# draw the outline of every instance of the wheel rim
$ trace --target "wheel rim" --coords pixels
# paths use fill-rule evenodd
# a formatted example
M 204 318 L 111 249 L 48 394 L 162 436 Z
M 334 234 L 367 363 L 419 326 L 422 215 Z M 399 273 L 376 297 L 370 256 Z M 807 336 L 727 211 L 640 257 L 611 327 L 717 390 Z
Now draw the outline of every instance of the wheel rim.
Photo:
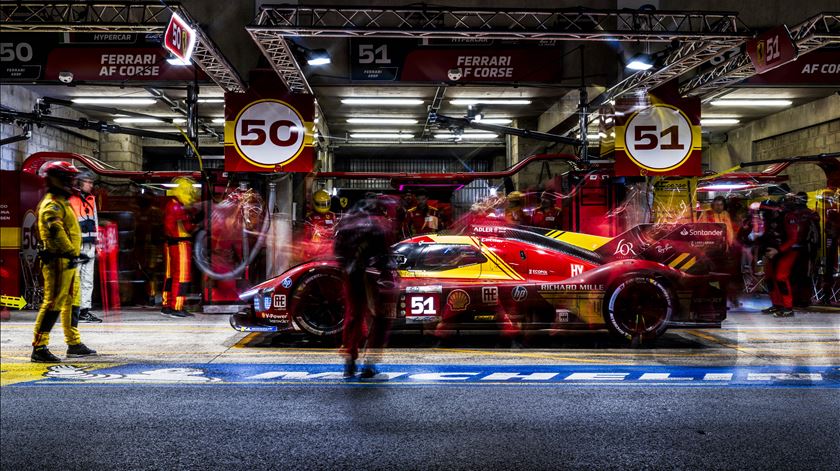
M 670 296 L 665 288 L 657 280 L 647 279 L 631 279 L 621 284 L 614 292 L 610 300 L 610 308 L 613 323 L 618 330 L 629 337 L 644 337 L 656 333 L 663 324 L 670 316 L 671 307 Z
M 309 328 L 320 333 L 330 333 L 341 328 L 344 318 L 343 281 L 338 275 L 330 273 L 319 273 L 305 279 L 295 293 L 297 315 Z

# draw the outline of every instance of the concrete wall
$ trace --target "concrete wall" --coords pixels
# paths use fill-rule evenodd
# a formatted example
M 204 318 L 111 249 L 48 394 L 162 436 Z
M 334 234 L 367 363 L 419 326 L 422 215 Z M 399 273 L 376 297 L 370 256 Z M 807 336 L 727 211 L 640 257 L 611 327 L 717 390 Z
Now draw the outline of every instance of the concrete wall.
M 25 158 L 34 153 L 43 151 L 70 152 L 90 155 L 121 169 L 130 170 L 142 170 L 142 141 L 140 137 L 100 133 L 93 131 L 85 131 L 73 128 L 62 129 L 45 126 L 41 127 L 33 126 L 30 139 L 0 147 L 0 157 L 2 157 L 2 170 L 18 170 Z M 4 106 L 22 112 L 31 112 L 40 96 L 26 87 L 14 85 L 1 85 L 0 90 L 0 102 Z M 55 106 L 51 108 L 53 116 L 73 119 L 86 118 L 84 114 L 65 107 Z M 23 128 L 12 124 L 1 124 L 0 129 L 0 139 L 22 134 Z
M 742 127 L 727 133 L 727 142 L 720 144 L 711 144 L 708 149 L 711 170 L 720 171 L 731 167 L 740 162 L 809 155 L 830 152 L 840 152 L 840 96 L 835 94 L 791 109 L 785 110 L 747 124 Z M 823 187 L 825 183 L 824 175 L 816 166 L 806 164 L 793 167 L 789 170 L 791 178 L 791 187 L 795 190 L 809 191 Z
M 0 166 L 3 170 L 17 170 L 25 158 L 33 153 L 43 151 L 59 151 L 80 153 L 96 156 L 98 152 L 98 132 L 75 130 L 66 131 L 49 127 L 33 127 L 30 139 L 6 145 L 0 147 L 0 155 L 2 159 Z M 0 102 L 3 106 L 22 112 L 31 112 L 39 96 L 22 86 L 2 85 L 0 89 Z M 13 136 L 23 134 L 23 129 L 16 125 L 3 123 L 0 127 L 0 138 L 4 139 Z M 57 107 L 53 111 L 53 116 L 76 119 L 86 116 L 67 108 Z

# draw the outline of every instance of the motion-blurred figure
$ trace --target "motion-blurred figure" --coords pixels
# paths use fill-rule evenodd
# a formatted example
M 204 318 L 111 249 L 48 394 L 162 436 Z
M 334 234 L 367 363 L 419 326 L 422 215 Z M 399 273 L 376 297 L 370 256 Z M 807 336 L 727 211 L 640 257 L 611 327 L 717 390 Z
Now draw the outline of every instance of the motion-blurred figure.
M 555 199 L 553 194 L 545 190 L 541 195 L 540 206 L 535 209 L 531 216 L 531 225 L 538 227 L 552 229 L 561 229 L 562 209 L 555 206 Z
M 330 210 L 331 202 L 331 198 L 328 192 L 324 190 L 318 190 L 313 195 L 312 200 L 314 211 L 307 216 L 305 223 L 304 246 L 304 260 L 311 260 L 328 254 L 331 248 L 336 226 L 338 220 L 336 214 Z
M 78 311 L 72 307 L 79 290 L 76 263 L 88 261 L 86 256 L 80 254 L 82 237 L 77 218 L 67 199 L 73 194 L 73 180 L 79 173 L 78 169 L 68 162 L 62 161 L 44 163 L 39 172 L 47 186 L 47 191 L 37 207 L 37 223 L 38 235 L 44 247 L 38 252 L 41 259 L 44 284 L 44 297 L 34 327 L 33 351 L 31 355 L 31 362 L 50 363 L 60 362 L 59 358 L 52 354 L 48 348 L 50 332 L 60 315 L 68 350 L 67 357 L 79 357 L 95 355 L 95 351 L 82 344 L 78 326 Z
M 404 223 L 404 234 L 406 238 L 424 234 L 435 233 L 443 229 L 440 218 L 439 210 L 435 207 L 428 205 L 428 197 L 425 191 L 419 189 L 415 194 L 417 204 L 407 211 Z
M 346 276 L 345 293 L 346 304 L 342 351 L 345 356 L 344 377 L 349 378 L 356 374 L 356 363 L 361 345 L 365 342 L 365 364 L 360 374 L 360 378 L 372 378 L 378 373 L 375 367 L 377 353 L 384 347 L 388 328 L 389 316 L 393 316 L 395 310 L 396 276 L 390 250 L 392 232 L 381 203 L 372 197 L 359 201 L 356 206 L 342 217 L 337 229 L 334 246 L 335 254 Z
M 184 309 L 185 295 L 190 290 L 191 274 L 192 235 L 196 228 L 193 222 L 192 206 L 198 198 L 197 192 L 192 179 L 185 177 L 178 177 L 173 182 L 176 186 L 168 192 L 171 196 L 164 209 L 164 230 L 167 248 L 165 253 L 166 275 L 162 294 L 163 298 L 162 315 L 177 318 L 189 317 L 193 315 Z
M 258 237 L 264 214 L 264 202 L 257 192 L 252 189 L 237 189 L 230 193 L 218 204 L 214 205 L 211 215 L 211 253 L 210 268 L 215 273 L 227 275 L 234 271 L 243 261 L 243 244 L 253 236 Z M 240 277 L 232 277 L 213 280 L 214 298 L 225 301 L 238 300 L 237 281 Z
M 504 213 L 505 222 L 510 225 L 530 225 L 530 219 L 524 210 L 524 195 L 518 191 L 512 191 L 507 196 L 507 206 Z
M 817 258 L 821 240 L 819 215 L 808 207 L 808 194 L 804 192 L 799 192 L 791 198 L 791 215 L 795 217 L 799 225 L 797 247 L 797 257 L 792 270 L 792 276 L 793 302 L 795 307 L 808 307 L 811 303 L 813 285 L 811 281 L 816 279 L 817 267 Z
M 103 321 L 91 313 L 97 239 L 98 235 L 98 216 L 95 197 L 92 193 L 95 179 L 94 175 L 89 171 L 83 171 L 75 178 L 80 193 L 71 195 L 68 201 L 76 214 L 81 232 L 81 254 L 87 257 L 88 261 L 79 264 L 77 268 L 80 286 L 79 295 L 74 304 L 74 308 L 78 307 L 80 309 L 78 318 L 80 322 L 91 322 L 98 323 Z

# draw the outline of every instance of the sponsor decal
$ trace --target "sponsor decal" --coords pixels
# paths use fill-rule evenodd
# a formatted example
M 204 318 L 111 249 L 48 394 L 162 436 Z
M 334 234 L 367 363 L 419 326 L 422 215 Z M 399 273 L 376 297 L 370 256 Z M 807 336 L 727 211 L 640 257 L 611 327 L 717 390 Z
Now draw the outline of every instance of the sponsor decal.
M 560 387 L 574 387 L 609 384 L 613 386 L 682 387 L 755 387 L 840 388 L 840 366 L 809 366 L 787 365 L 761 366 L 585 365 L 441 365 L 385 364 L 378 367 L 380 374 L 373 379 L 396 385 L 405 385 L 434 383 L 442 386 L 453 383 L 476 386 L 498 384 L 545 384 Z M 70 386 L 87 383 L 129 384 L 134 385 L 168 383 L 200 386 L 236 383 L 267 384 L 335 383 L 344 384 L 341 364 L 190 364 L 167 368 L 157 364 L 133 364 L 112 366 L 94 370 L 94 366 L 51 365 L 42 378 L 14 384 L 6 387 L 48 387 L 52 385 Z M 349 384 L 365 380 L 353 379 Z
M 512 289 L 511 293 L 511 297 L 517 302 L 521 302 L 525 300 L 528 295 L 528 289 L 524 286 L 517 286 Z
M 680 235 L 685 236 L 687 236 L 689 233 L 688 229 L 684 227 L 680 233 Z
M 277 294 L 273 296 L 273 307 L 282 310 L 286 310 L 287 306 L 287 300 L 286 295 L 281 294 Z
M 469 295 L 466 291 L 459 289 L 451 291 L 447 298 L 447 304 L 451 311 L 462 311 L 466 310 L 470 303 L 470 299 Z
M 268 321 L 274 323 L 289 323 L 290 321 L 288 313 L 274 313 L 270 311 L 266 311 L 259 314 L 259 316 Z
M 282 287 L 287 289 L 291 287 L 292 285 L 292 280 L 290 277 L 286 277 L 281 283 L 281 285 Z
M 674 248 L 671 244 L 667 244 L 665 245 L 660 245 L 656 246 L 656 252 L 660 254 L 664 254 L 668 252 Z
M 579 264 L 570 264 L 570 276 L 573 277 L 582 274 L 584 271 L 584 266 Z
M 442 293 L 442 285 L 430 285 L 426 286 L 409 286 L 405 288 L 406 293 Z
M 492 233 L 492 234 L 505 232 L 507 230 L 503 227 L 489 226 L 474 226 L 473 231 L 477 233 Z
M 566 309 L 556 309 L 555 312 L 556 318 L 555 316 L 555 321 L 558 323 L 568 323 L 569 319 L 570 311 Z
M 534 275 L 539 275 L 546 276 L 548 275 L 548 271 L 547 270 L 539 269 L 529 269 L 529 274 Z
M 498 305 L 498 287 L 482 287 L 482 303 L 487 304 Z
M 439 311 L 439 299 L 437 295 L 431 294 L 412 294 L 407 296 L 405 302 L 401 304 L 401 308 L 407 308 L 406 316 L 409 317 L 437 315 Z
M 628 256 L 631 255 L 637 255 L 634 250 L 632 242 L 628 242 L 624 239 L 621 239 L 618 244 L 614 253 L 614 255 Z
M 474 321 L 491 321 L 495 320 L 496 316 L 492 314 L 480 314 L 474 316 Z
M 602 284 L 566 284 L 553 283 L 549 284 L 540 284 L 539 291 L 555 292 L 560 291 L 601 291 L 605 290 L 605 286 Z

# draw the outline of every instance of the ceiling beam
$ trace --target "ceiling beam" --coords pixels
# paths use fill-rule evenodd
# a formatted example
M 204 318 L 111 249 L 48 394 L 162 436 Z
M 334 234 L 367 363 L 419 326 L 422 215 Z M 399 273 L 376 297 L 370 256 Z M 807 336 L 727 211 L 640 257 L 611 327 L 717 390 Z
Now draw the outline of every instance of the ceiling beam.
M 165 4 L 159 1 L 109 1 L 92 3 L 67 1 L 63 2 L 3 1 L 0 5 L 0 24 L 5 32 L 29 32 L 34 33 L 57 32 L 91 32 L 164 34 L 172 12 L 176 12 L 195 28 L 197 36 L 192 59 L 215 83 L 227 91 L 240 92 L 244 90 L 244 84 L 236 71 L 210 38 L 179 3 Z

